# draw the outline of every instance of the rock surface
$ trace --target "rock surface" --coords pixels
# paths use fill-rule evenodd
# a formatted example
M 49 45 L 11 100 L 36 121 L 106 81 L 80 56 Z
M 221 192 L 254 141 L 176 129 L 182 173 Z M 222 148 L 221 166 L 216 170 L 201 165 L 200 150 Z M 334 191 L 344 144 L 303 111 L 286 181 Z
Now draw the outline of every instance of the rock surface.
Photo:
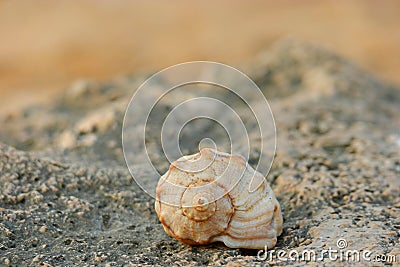
M 282 261 L 275 257 L 263 260 L 257 257 L 258 251 L 228 248 L 219 243 L 206 246 L 189 246 L 172 239 L 165 234 L 154 210 L 154 202 L 133 180 L 125 165 L 121 145 L 121 129 L 125 109 L 134 91 L 146 77 L 122 77 L 105 85 L 87 81 L 80 81 L 55 100 L 52 106 L 35 107 L 2 118 L 0 132 L 0 259 L 0 265 L 69 266 L 102 265 L 110 266 L 133 265 L 226 265 L 235 266 L 271 264 L 284 265 L 306 265 L 307 261 Z M 323 250 L 337 247 L 337 239 L 342 238 L 347 241 L 346 250 L 372 251 L 371 258 L 381 254 L 395 256 L 399 265 L 400 257 L 400 89 L 376 80 L 369 74 L 343 59 L 322 49 L 293 41 L 283 41 L 256 59 L 252 65 L 244 69 L 262 90 L 269 101 L 276 121 L 278 143 L 274 165 L 267 178 L 280 202 L 284 216 L 284 229 L 274 250 L 292 251 L 314 250 L 319 258 Z M 168 166 L 156 142 L 149 142 L 149 149 L 152 160 L 162 173 Z M 322 262 L 332 266 L 355 264 L 355 261 L 333 260 L 326 255 Z M 222 98 L 241 109 L 239 103 L 219 91 L 211 91 L 210 97 Z M 196 152 L 190 138 L 182 138 L 185 153 Z M 211 132 L 205 124 L 194 125 L 200 135 Z M 156 127 L 165 112 L 158 112 L 149 127 Z M 160 111 L 168 110 L 172 105 L 166 101 L 160 104 Z M 252 149 L 249 164 L 257 160 L 257 151 Z M 148 173 L 141 165 L 136 165 L 137 172 Z M 375 262 L 363 262 L 370 265 L 383 264 Z M 314 265 L 322 264 L 317 260 Z

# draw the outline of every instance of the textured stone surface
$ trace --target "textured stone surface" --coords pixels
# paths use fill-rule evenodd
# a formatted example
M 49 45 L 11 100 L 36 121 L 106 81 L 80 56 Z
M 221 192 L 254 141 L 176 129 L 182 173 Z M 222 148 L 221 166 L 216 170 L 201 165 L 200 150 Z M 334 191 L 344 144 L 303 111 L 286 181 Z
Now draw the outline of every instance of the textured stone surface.
M 182 244 L 166 236 L 155 213 L 153 199 L 143 192 L 132 179 L 124 163 L 121 146 L 121 130 L 124 111 L 133 91 L 147 77 L 127 77 L 104 85 L 82 80 L 67 90 L 65 95 L 55 100 L 52 106 L 34 107 L 1 119 L 0 144 L 0 265 L 75 265 L 106 264 L 118 266 L 122 264 L 143 265 L 173 264 L 178 265 L 226 265 L 235 266 L 273 263 L 280 265 L 306 265 L 301 261 L 257 260 L 257 251 L 227 248 L 221 244 L 195 247 Z M 259 86 L 268 99 L 276 120 L 278 144 L 274 164 L 268 179 L 281 205 L 284 216 L 284 228 L 275 249 L 296 250 L 312 249 L 319 252 L 330 247 L 336 248 L 336 241 L 341 237 L 348 241 L 348 249 L 373 250 L 372 256 L 379 254 L 395 255 L 400 263 L 400 89 L 378 81 L 374 77 L 343 59 L 321 49 L 292 41 L 286 41 L 278 44 L 255 60 L 252 65 L 243 69 Z M 148 143 L 151 157 L 157 167 L 163 172 L 168 166 L 156 143 Z M 222 99 L 246 113 L 237 100 L 215 90 L 210 96 Z M 195 146 L 183 137 L 183 145 L 186 153 L 194 152 Z M 150 127 L 156 127 L 165 112 L 157 112 Z M 198 134 L 211 132 L 205 125 L 197 124 Z M 251 150 L 250 163 L 257 161 L 257 150 Z M 349 265 L 345 262 L 333 262 L 326 258 L 324 262 L 333 265 Z M 171 104 L 167 101 L 160 106 L 160 111 L 169 109 Z M 137 171 L 145 174 L 149 171 L 137 164 Z

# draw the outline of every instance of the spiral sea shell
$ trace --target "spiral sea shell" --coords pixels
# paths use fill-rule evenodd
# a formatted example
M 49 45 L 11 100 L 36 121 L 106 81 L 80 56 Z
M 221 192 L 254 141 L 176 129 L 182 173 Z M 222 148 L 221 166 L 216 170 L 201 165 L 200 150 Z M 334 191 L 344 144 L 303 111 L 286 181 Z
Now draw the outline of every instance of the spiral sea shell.
M 266 247 L 271 248 L 275 246 L 278 237 L 282 231 L 282 218 L 280 206 L 273 192 L 261 174 L 250 167 L 241 155 L 232 155 L 208 148 L 202 148 L 198 154 L 183 157 L 172 163 L 167 173 L 161 177 L 156 190 L 156 198 L 155 209 L 166 233 L 184 243 L 196 245 L 207 244 L 212 242 L 221 241 L 228 247 L 237 248 L 262 249 Z

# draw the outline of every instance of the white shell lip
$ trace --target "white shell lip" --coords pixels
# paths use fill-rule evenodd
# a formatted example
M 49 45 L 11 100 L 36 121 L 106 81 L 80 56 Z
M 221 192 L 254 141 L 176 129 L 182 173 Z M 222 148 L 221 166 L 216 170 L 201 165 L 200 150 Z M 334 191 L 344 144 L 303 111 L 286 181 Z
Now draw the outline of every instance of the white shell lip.
M 163 225 L 164 229 L 168 235 L 184 243 L 195 245 L 207 244 L 219 241 L 232 248 L 262 249 L 266 246 L 270 249 L 276 245 L 277 237 L 281 234 L 283 221 L 280 206 L 272 190 L 262 175 L 250 167 L 243 156 L 233 155 L 208 148 L 204 148 L 199 153 L 215 153 L 215 159 L 209 167 L 200 172 L 192 173 L 183 172 L 174 167 L 175 161 L 171 166 L 167 173 L 161 178 L 157 187 L 157 196 L 155 207 L 158 216 Z M 180 164 L 196 164 L 192 161 L 184 160 L 200 154 L 198 153 L 179 160 Z M 253 178 L 260 182 L 259 186 L 252 188 Z M 218 174 L 224 173 L 227 168 L 227 172 L 220 180 Z M 178 190 L 170 185 L 179 184 Z M 240 172 L 240 179 L 237 179 L 237 172 Z M 212 197 L 216 200 L 209 201 Z M 172 206 L 169 202 L 176 204 Z

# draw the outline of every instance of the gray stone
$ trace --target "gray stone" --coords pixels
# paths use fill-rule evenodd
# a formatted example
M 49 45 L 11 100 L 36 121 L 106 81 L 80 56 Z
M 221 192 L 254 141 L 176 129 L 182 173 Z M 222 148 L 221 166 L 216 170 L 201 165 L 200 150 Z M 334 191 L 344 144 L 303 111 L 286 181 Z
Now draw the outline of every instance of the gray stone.
M 197 247 L 182 244 L 166 235 L 154 211 L 153 200 L 134 182 L 125 165 L 121 145 L 121 132 L 124 110 L 140 80 L 144 82 L 144 76 L 121 82 L 115 81 L 103 85 L 90 82 L 81 82 L 74 85 L 61 98 L 55 99 L 52 105 L 30 108 L 15 116 L 2 118 L 0 132 L 0 212 L 0 263 L 6 265 L 78 266 L 97 265 L 115 266 L 128 265 L 223 265 L 236 266 L 269 264 L 307 266 L 305 261 L 262 260 L 257 258 L 257 251 L 227 248 L 221 244 Z M 400 263 L 400 135 L 400 89 L 380 81 L 351 63 L 323 49 L 293 41 L 283 41 L 260 56 L 246 71 L 257 83 L 269 101 L 276 120 L 278 144 L 274 164 L 267 178 L 281 204 L 284 216 L 284 229 L 274 250 L 315 250 L 318 254 L 329 247 L 336 248 L 336 243 L 341 237 L 347 241 L 347 248 L 353 250 L 372 250 L 374 257 L 378 254 L 395 255 Z M 168 165 L 157 143 L 149 143 L 150 157 L 162 172 Z M 348 266 L 355 262 L 323 260 L 313 265 Z M 154 115 L 155 123 L 148 125 L 156 133 L 163 116 L 161 112 Z M 216 91 L 215 97 L 222 98 L 244 112 L 239 103 Z M 196 147 L 187 137 L 182 144 L 187 153 L 193 153 Z M 195 126 L 199 134 L 210 132 L 208 128 L 200 124 Z M 253 147 L 249 164 L 256 162 L 258 153 Z M 169 110 L 171 103 L 166 101 L 159 110 Z M 136 171 L 144 173 L 150 171 L 137 164 Z M 132 127 L 133 136 L 141 127 Z M 243 117 L 251 123 L 252 117 Z

